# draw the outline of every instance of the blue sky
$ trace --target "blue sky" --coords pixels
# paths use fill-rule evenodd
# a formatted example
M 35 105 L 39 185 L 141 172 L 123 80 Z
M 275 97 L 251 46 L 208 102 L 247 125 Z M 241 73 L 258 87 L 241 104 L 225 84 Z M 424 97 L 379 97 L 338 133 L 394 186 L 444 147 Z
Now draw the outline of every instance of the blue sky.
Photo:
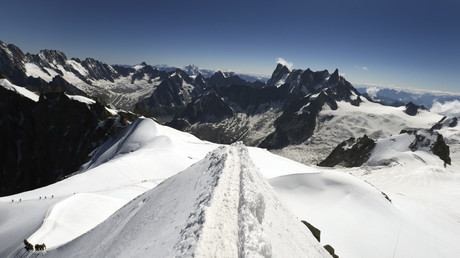
M 40 49 L 55 49 L 63 51 L 69 57 L 92 57 L 111 64 L 135 64 L 144 61 L 151 64 L 167 64 L 182 66 L 192 63 L 204 68 L 218 68 L 256 74 L 271 74 L 279 57 L 293 63 L 293 68 L 318 70 L 338 68 L 347 80 L 355 84 L 364 83 L 399 87 L 427 89 L 460 92 L 460 1 L 452 0 L 429 1 L 425 0 L 375 1 L 371 0 L 265 1 L 204 1 L 199 0 L 131 1 L 93 1 L 18 0 L 2 2 L 1 29 L 0 40 L 17 45 L 25 52 L 37 53 Z

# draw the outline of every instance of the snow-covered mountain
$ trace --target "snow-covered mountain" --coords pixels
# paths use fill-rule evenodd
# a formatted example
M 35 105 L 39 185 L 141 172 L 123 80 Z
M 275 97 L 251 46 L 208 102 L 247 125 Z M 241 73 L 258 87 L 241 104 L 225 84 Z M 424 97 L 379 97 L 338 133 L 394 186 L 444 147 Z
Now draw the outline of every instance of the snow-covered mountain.
M 345 101 L 337 102 L 337 107 L 335 110 L 327 106 L 318 113 L 317 120 L 319 123 L 312 136 L 302 143 L 295 145 L 291 145 L 279 150 L 273 150 L 273 152 L 307 164 L 318 163 L 326 158 L 337 145 L 351 137 L 356 138 L 360 138 L 365 134 L 370 138 L 375 139 L 384 138 L 399 134 L 403 130 L 408 128 L 429 129 L 444 117 L 423 109 L 418 109 L 414 116 L 406 107 L 392 107 L 372 102 L 362 97 L 362 101 L 359 106 L 355 106 Z
M 47 253 L 46 256 L 55 257 L 71 256 L 86 257 L 152 257 L 280 257 L 284 256 L 295 257 L 328 257 L 326 250 L 322 247 L 305 226 L 280 203 L 275 193 L 253 164 L 245 147 L 236 145 L 220 147 L 210 153 L 203 159 L 182 172 L 164 181 L 156 187 L 130 202 L 93 230 L 68 244 Z
M 425 162 L 424 156 L 432 157 L 436 156 L 440 159 L 434 163 L 444 162 L 444 166 L 451 165 L 450 149 L 444 140 L 444 137 L 439 133 L 432 130 L 408 130 L 402 130 L 399 135 L 386 138 L 376 141 L 367 137 L 367 135 L 357 139 L 351 138 L 343 142 L 336 147 L 326 159 L 319 163 L 320 166 L 332 167 L 338 165 L 346 167 L 358 167 L 363 165 L 376 166 L 397 164 L 408 155 Z
M 130 110 L 145 116 L 154 117 L 160 122 L 181 130 L 189 132 L 203 139 L 221 143 L 230 143 L 241 140 L 247 145 L 268 148 L 279 154 L 309 164 L 323 160 L 337 144 L 351 137 L 359 138 L 365 133 L 374 138 L 394 134 L 408 127 L 428 129 L 443 117 L 435 115 L 424 115 L 423 111 L 405 112 L 419 115 L 412 117 L 402 114 L 400 109 L 383 106 L 366 99 L 344 78 L 338 72 L 316 71 L 296 69 L 292 71 L 279 63 L 266 84 L 258 82 L 250 83 L 233 74 L 217 71 L 208 78 L 198 73 L 201 69 L 192 65 L 180 69 L 168 66 L 158 66 L 158 69 L 144 63 L 134 66 L 108 65 L 90 58 L 84 60 L 68 59 L 62 52 L 45 50 L 36 55 L 23 53 L 15 46 L 2 43 L 0 47 L 0 70 L 10 78 L 21 77 L 17 80 L 24 83 L 19 85 L 42 90 L 60 87 L 66 91 L 79 91 L 119 108 Z M 366 126 L 365 121 L 370 119 L 370 126 Z M 376 111 L 372 114 L 365 109 Z M 384 130 L 379 126 L 384 123 Z M 417 116 L 431 117 L 426 119 Z M 356 112 L 350 116 L 350 111 Z
M 175 119 L 167 124 L 179 129 L 188 131 L 203 139 L 224 143 L 229 143 L 240 140 L 249 145 L 271 148 L 282 148 L 291 144 L 297 144 L 306 140 L 313 134 L 316 126 L 316 116 L 325 104 L 336 108 L 336 101 L 347 101 L 357 106 L 361 101 L 359 94 L 344 78 L 338 75 L 338 70 L 331 74 L 327 71 L 314 72 L 308 69 L 304 71 L 300 70 L 289 71 L 286 67 L 279 64 L 265 88 L 258 88 L 250 87 L 237 82 L 232 83 L 229 87 L 217 87 L 212 91 L 199 97 L 188 104 L 183 113 L 176 114 Z M 226 78 L 223 74 L 216 73 L 213 77 Z M 281 85 L 277 77 L 284 78 Z M 202 111 L 211 110 L 212 114 Z M 287 74 L 279 75 L 283 72 Z
M 22 240 L 27 239 L 32 243 L 46 243 L 48 250 L 34 254 L 54 257 L 71 256 L 159 256 L 163 257 L 186 256 L 208 257 L 224 251 L 228 256 L 323 257 L 326 253 L 320 247 L 329 243 L 340 257 L 449 257 L 457 255 L 460 227 L 457 222 L 460 215 L 458 184 L 459 152 L 452 152 L 452 165 L 445 168 L 441 162 L 426 164 L 411 156 L 406 156 L 393 166 L 365 167 L 349 169 L 340 168 L 330 169 L 303 165 L 258 148 L 246 148 L 240 144 L 224 146 L 202 141 L 193 136 L 158 124 L 151 119 L 140 118 L 124 129 L 118 136 L 102 145 L 78 174 L 51 185 L 31 191 L 0 198 L 0 240 L 0 257 L 11 257 L 25 255 Z M 300 220 L 308 221 L 321 231 L 321 245 L 317 242 Z M 439 160 L 437 156 L 426 153 L 424 161 Z M 363 181 L 359 178 L 364 178 L 377 187 Z
M 219 70 L 212 69 L 200 68 L 197 66 L 193 64 L 188 65 L 181 68 L 181 67 L 170 66 L 168 65 L 163 64 L 161 65 L 153 65 L 153 67 L 167 72 L 171 72 L 176 70 L 177 69 L 181 69 L 191 77 L 193 78 L 201 74 L 204 78 L 208 78 L 212 77 L 215 73 L 219 72 Z M 228 72 L 222 72 L 224 73 L 228 76 L 237 76 L 248 82 L 254 82 L 258 81 L 262 82 L 266 82 L 269 78 L 265 76 L 261 76 L 241 73 L 230 72 L 226 71 Z
M 407 128 L 417 128 L 428 129 L 443 118 L 442 116 L 431 113 L 423 108 L 410 103 L 402 107 L 392 107 L 373 102 L 364 97 L 335 70 L 331 75 L 327 70 L 314 72 L 309 69 L 305 70 L 298 69 L 291 71 L 285 66 L 278 64 L 271 78 L 263 88 L 257 88 L 236 84 L 226 87 L 219 87 L 191 101 L 181 113 L 176 114 L 174 120 L 166 124 L 178 129 L 190 132 L 202 139 L 222 143 L 241 141 L 250 146 L 258 146 L 270 149 L 276 153 L 307 164 L 320 162 L 341 142 L 351 137 L 359 138 L 365 133 L 373 138 L 387 137 Z
M 154 67 L 144 62 L 135 66 L 117 65 L 110 65 L 91 58 L 81 60 L 77 58 L 68 59 L 64 53 L 56 50 L 43 50 L 36 54 L 25 54 L 17 47 L 11 44 L 6 44 L 0 41 L 0 72 L 14 84 L 23 86 L 35 91 L 40 92 L 63 90 L 69 94 L 85 95 L 100 99 L 107 103 L 124 110 L 133 111 L 137 103 L 143 101 L 138 109 L 146 114 L 152 113 L 159 118 L 166 113 L 175 112 L 164 103 L 153 102 L 150 107 L 144 103 L 151 103 L 146 98 L 152 98 L 158 88 L 162 89 L 175 98 L 181 98 L 181 95 L 190 95 L 192 91 L 200 92 L 207 83 L 208 78 L 212 77 L 211 70 L 199 69 L 193 65 L 184 67 L 185 71 L 176 67 L 162 66 Z M 235 80 L 248 85 L 260 86 L 262 82 L 248 82 L 239 78 L 235 73 L 225 73 L 227 78 L 231 78 L 234 80 L 220 80 L 213 82 L 208 86 L 213 86 L 213 83 L 223 83 L 227 86 Z M 201 71 L 206 75 L 198 76 Z M 185 96 L 182 101 L 189 101 Z M 158 105 L 163 107 L 158 111 Z M 180 103 L 185 106 L 188 102 Z M 219 70 L 212 73 L 221 73 Z M 162 92 L 155 95 L 166 94 Z M 159 86 L 163 83 L 163 87 Z

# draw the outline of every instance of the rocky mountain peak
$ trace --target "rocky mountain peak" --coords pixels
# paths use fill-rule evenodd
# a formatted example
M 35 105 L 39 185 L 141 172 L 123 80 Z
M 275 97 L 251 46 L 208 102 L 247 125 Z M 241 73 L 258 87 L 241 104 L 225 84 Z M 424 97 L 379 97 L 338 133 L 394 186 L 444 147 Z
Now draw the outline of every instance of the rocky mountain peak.
M 404 113 L 405 112 L 407 114 L 411 116 L 414 116 L 418 114 L 421 110 L 427 110 L 423 105 L 419 106 L 414 104 L 413 102 L 409 102 L 405 107 Z
M 234 84 L 239 85 L 247 85 L 248 83 L 244 80 L 239 77 L 240 76 L 229 74 L 225 74 L 221 71 L 220 70 L 213 74 L 214 75 L 210 77 L 208 81 L 208 85 L 212 87 L 226 87 Z
M 337 165 L 348 167 L 358 167 L 365 163 L 369 159 L 371 152 L 374 148 L 377 143 L 366 135 L 363 136 L 363 137 L 356 139 L 352 137 L 345 141 L 339 144 L 330 154 L 325 160 L 318 164 L 320 166 L 329 167 L 333 167 Z
M 101 62 L 92 58 L 87 58 L 81 62 L 81 65 L 88 71 L 88 75 L 89 79 L 98 80 L 107 80 L 114 83 L 114 79 L 119 77 L 119 74 L 109 65 Z
M 332 85 L 336 85 L 339 81 L 340 78 L 339 71 L 340 70 L 336 69 L 335 70 L 331 75 L 328 81 L 328 84 L 332 86 Z
M 267 82 L 267 86 L 270 87 L 278 87 L 282 85 L 288 76 L 291 72 L 288 67 L 285 66 L 279 63 L 278 63 L 271 77 Z
M 188 74 L 191 75 L 196 75 L 200 74 L 200 72 L 199 67 L 193 64 L 192 64 L 185 66 L 183 70 Z
M 56 64 L 65 64 L 65 62 L 67 59 L 66 55 L 62 52 L 57 50 L 50 50 L 44 49 L 46 50 L 41 50 L 38 55 L 40 59 L 41 59 L 46 62 Z

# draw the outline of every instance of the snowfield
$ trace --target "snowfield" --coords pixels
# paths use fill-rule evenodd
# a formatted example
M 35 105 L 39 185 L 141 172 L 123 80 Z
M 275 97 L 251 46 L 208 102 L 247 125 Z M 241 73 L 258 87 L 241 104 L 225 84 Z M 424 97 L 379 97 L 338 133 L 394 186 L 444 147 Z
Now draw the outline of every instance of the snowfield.
M 56 257 L 216 257 L 322 257 L 330 255 L 321 247 L 330 243 L 339 257 L 456 257 L 460 251 L 460 201 L 459 152 L 451 153 L 452 165 L 445 168 L 439 158 L 423 150 L 412 152 L 403 146 L 411 140 L 402 136 L 391 136 L 393 140 L 383 138 L 376 144 L 384 149 L 376 148 L 370 159 L 389 159 L 397 161 L 388 166 L 367 164 L 359 168 L 336 168 L 328 169 L 304 165 L 257 148 L 247 148 L 239 144 L 224 146 L 202 141 L 193 136 L 158 124 L 151 119 L 140 118 L 127 127 L 115 138 L 109 140 L 93 153 L 91 160 L 72 176 L 52 185 L 31 191 L 0 198 L 0 257 L 29 257 L 33 255 Z M 46 243 L 48 250 L 26 254 L 22 242 L 25 238 L 34 244 Z M 321 231 L 321 243 L 317 241 L 299 220 L 306 220 Z M 460 139 L 450 128 L 448 141 L 452 141 L 454 151 Z M 426 123 L 438 117 L 427 116 Z
M 323 249 L 304 225 L 282 206 L 272 189 L 254 166 L 248 157 L 247 150 L 242 146 L 225 146 L 214 150 L 203 159 L 186 170 L 168 179 L 152 190 L 137 198 L 122 208 L 98 227 L 69 244 L 48 252 L 45 256 L 54 257 L 76 256 L 81 257 L 250 257 L 328 257 L 327 251 Z

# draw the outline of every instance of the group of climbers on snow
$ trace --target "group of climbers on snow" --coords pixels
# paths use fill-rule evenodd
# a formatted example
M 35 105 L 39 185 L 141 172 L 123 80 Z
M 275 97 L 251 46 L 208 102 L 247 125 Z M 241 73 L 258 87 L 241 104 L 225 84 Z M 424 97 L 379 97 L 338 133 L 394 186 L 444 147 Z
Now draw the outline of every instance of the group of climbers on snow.
M 34 249 L 34 248 L 33 244 L 32 244 L 25 239 L 24 238 L 24 243 L 25 247 L 24 248 L 28 251 L 33 251 Z M 46 246 L 43 242 L 42 244 L 36 244 L 35 247 L 35 251 L 41 251 L 46 249 Z

